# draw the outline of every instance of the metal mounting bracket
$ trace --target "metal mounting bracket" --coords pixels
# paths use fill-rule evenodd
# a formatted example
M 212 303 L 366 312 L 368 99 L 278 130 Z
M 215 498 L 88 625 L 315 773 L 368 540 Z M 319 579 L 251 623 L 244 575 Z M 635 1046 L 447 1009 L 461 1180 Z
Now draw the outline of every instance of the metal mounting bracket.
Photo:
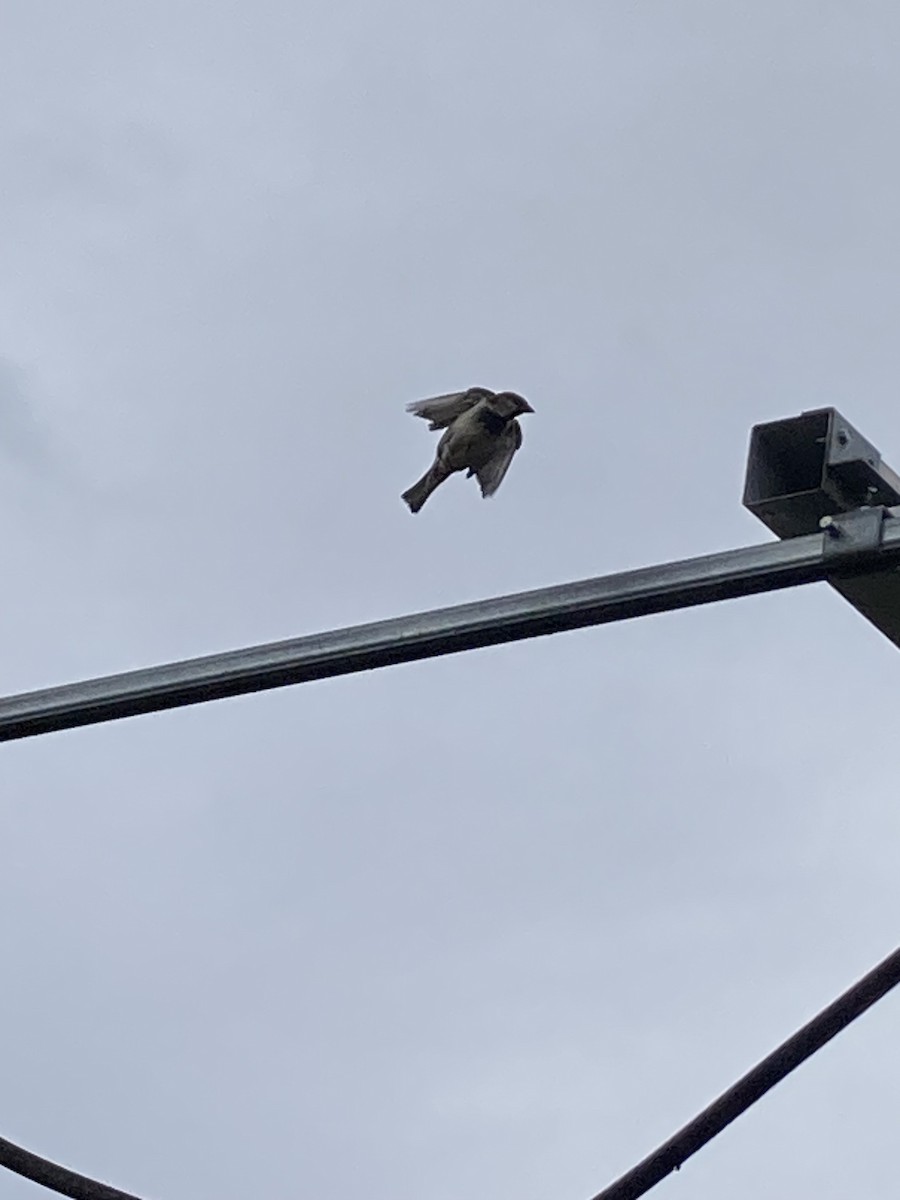
M 828 582 L 896 645 L 900 647 L 900 568 L 888 564 L 883 550 L 895 543 L 900 515 L 900 477 L 883 460 L 878 450 L 833 407 L 804 412 L 795 417 L 758 425 L 752 430 L 743 504 L 782 539 L 792 539 L 822 530 L 822 561 L 828 566 Z
M 882 544 L 884 524 L 887 511 L 883 505 L 879 505 L 822 517 L 819 523 L 824 532 L 823 550 L 824 558 L 838 562 L 850 559 L 856 560 L 861 556 L 877 554 Z

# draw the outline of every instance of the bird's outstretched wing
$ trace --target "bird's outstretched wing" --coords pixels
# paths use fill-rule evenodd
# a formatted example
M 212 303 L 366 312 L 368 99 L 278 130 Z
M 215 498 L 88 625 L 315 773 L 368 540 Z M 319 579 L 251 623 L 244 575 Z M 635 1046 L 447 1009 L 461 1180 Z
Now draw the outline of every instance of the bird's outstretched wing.
M 446 394 L 414 402 L 408 405 L 406 411 L 414 415 L 430 421 L 429 429 L 434 430 L 448 427 L 456 418 L 482 400 L 495 394 L 486 388 L 473 387 L 464 391 Z
M 508 469 L 513 456 L 522 444 L 522 431 L 518 421 L 512 419 L 498 439 L 496 451 L 483 466 L 474 472 L 478 480 L 483 497 L 491 496 L 496 492 Z

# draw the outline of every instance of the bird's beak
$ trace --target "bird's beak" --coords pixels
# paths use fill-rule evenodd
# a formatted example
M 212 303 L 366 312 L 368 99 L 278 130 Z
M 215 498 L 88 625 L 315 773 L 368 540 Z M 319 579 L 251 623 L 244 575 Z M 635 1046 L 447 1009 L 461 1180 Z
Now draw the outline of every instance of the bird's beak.
M 520 410 L 523 413 L 535 413 L 533 408 L 524 398 L 521 399 Z

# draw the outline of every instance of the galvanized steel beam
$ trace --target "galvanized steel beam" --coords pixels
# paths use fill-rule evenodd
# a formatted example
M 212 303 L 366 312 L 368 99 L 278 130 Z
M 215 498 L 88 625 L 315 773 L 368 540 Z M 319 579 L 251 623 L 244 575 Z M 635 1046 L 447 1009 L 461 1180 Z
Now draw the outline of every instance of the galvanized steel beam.
M 847 586 L 855 573 L 895 568 L 900 562 L 900 518 L 884 512 L 877 547 L 864 554 L 848 543 L 847 553 L 831 534 L 824 532 L 537 590 L 124 673 L 0 699 L 0 741 L 11 740 L 284 686 L 368 670 L 554 633 L 840 577 Z

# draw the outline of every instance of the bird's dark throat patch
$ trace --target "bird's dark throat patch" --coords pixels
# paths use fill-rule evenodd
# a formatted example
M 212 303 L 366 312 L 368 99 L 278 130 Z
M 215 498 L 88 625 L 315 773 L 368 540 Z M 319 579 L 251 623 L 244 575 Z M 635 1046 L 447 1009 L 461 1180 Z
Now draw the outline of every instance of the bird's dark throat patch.
M 479 415 L 481 422 L 490 434 L 495 435 L 500 434 L 507 425 L 511 417 L 505 417 L 485 407 Z

